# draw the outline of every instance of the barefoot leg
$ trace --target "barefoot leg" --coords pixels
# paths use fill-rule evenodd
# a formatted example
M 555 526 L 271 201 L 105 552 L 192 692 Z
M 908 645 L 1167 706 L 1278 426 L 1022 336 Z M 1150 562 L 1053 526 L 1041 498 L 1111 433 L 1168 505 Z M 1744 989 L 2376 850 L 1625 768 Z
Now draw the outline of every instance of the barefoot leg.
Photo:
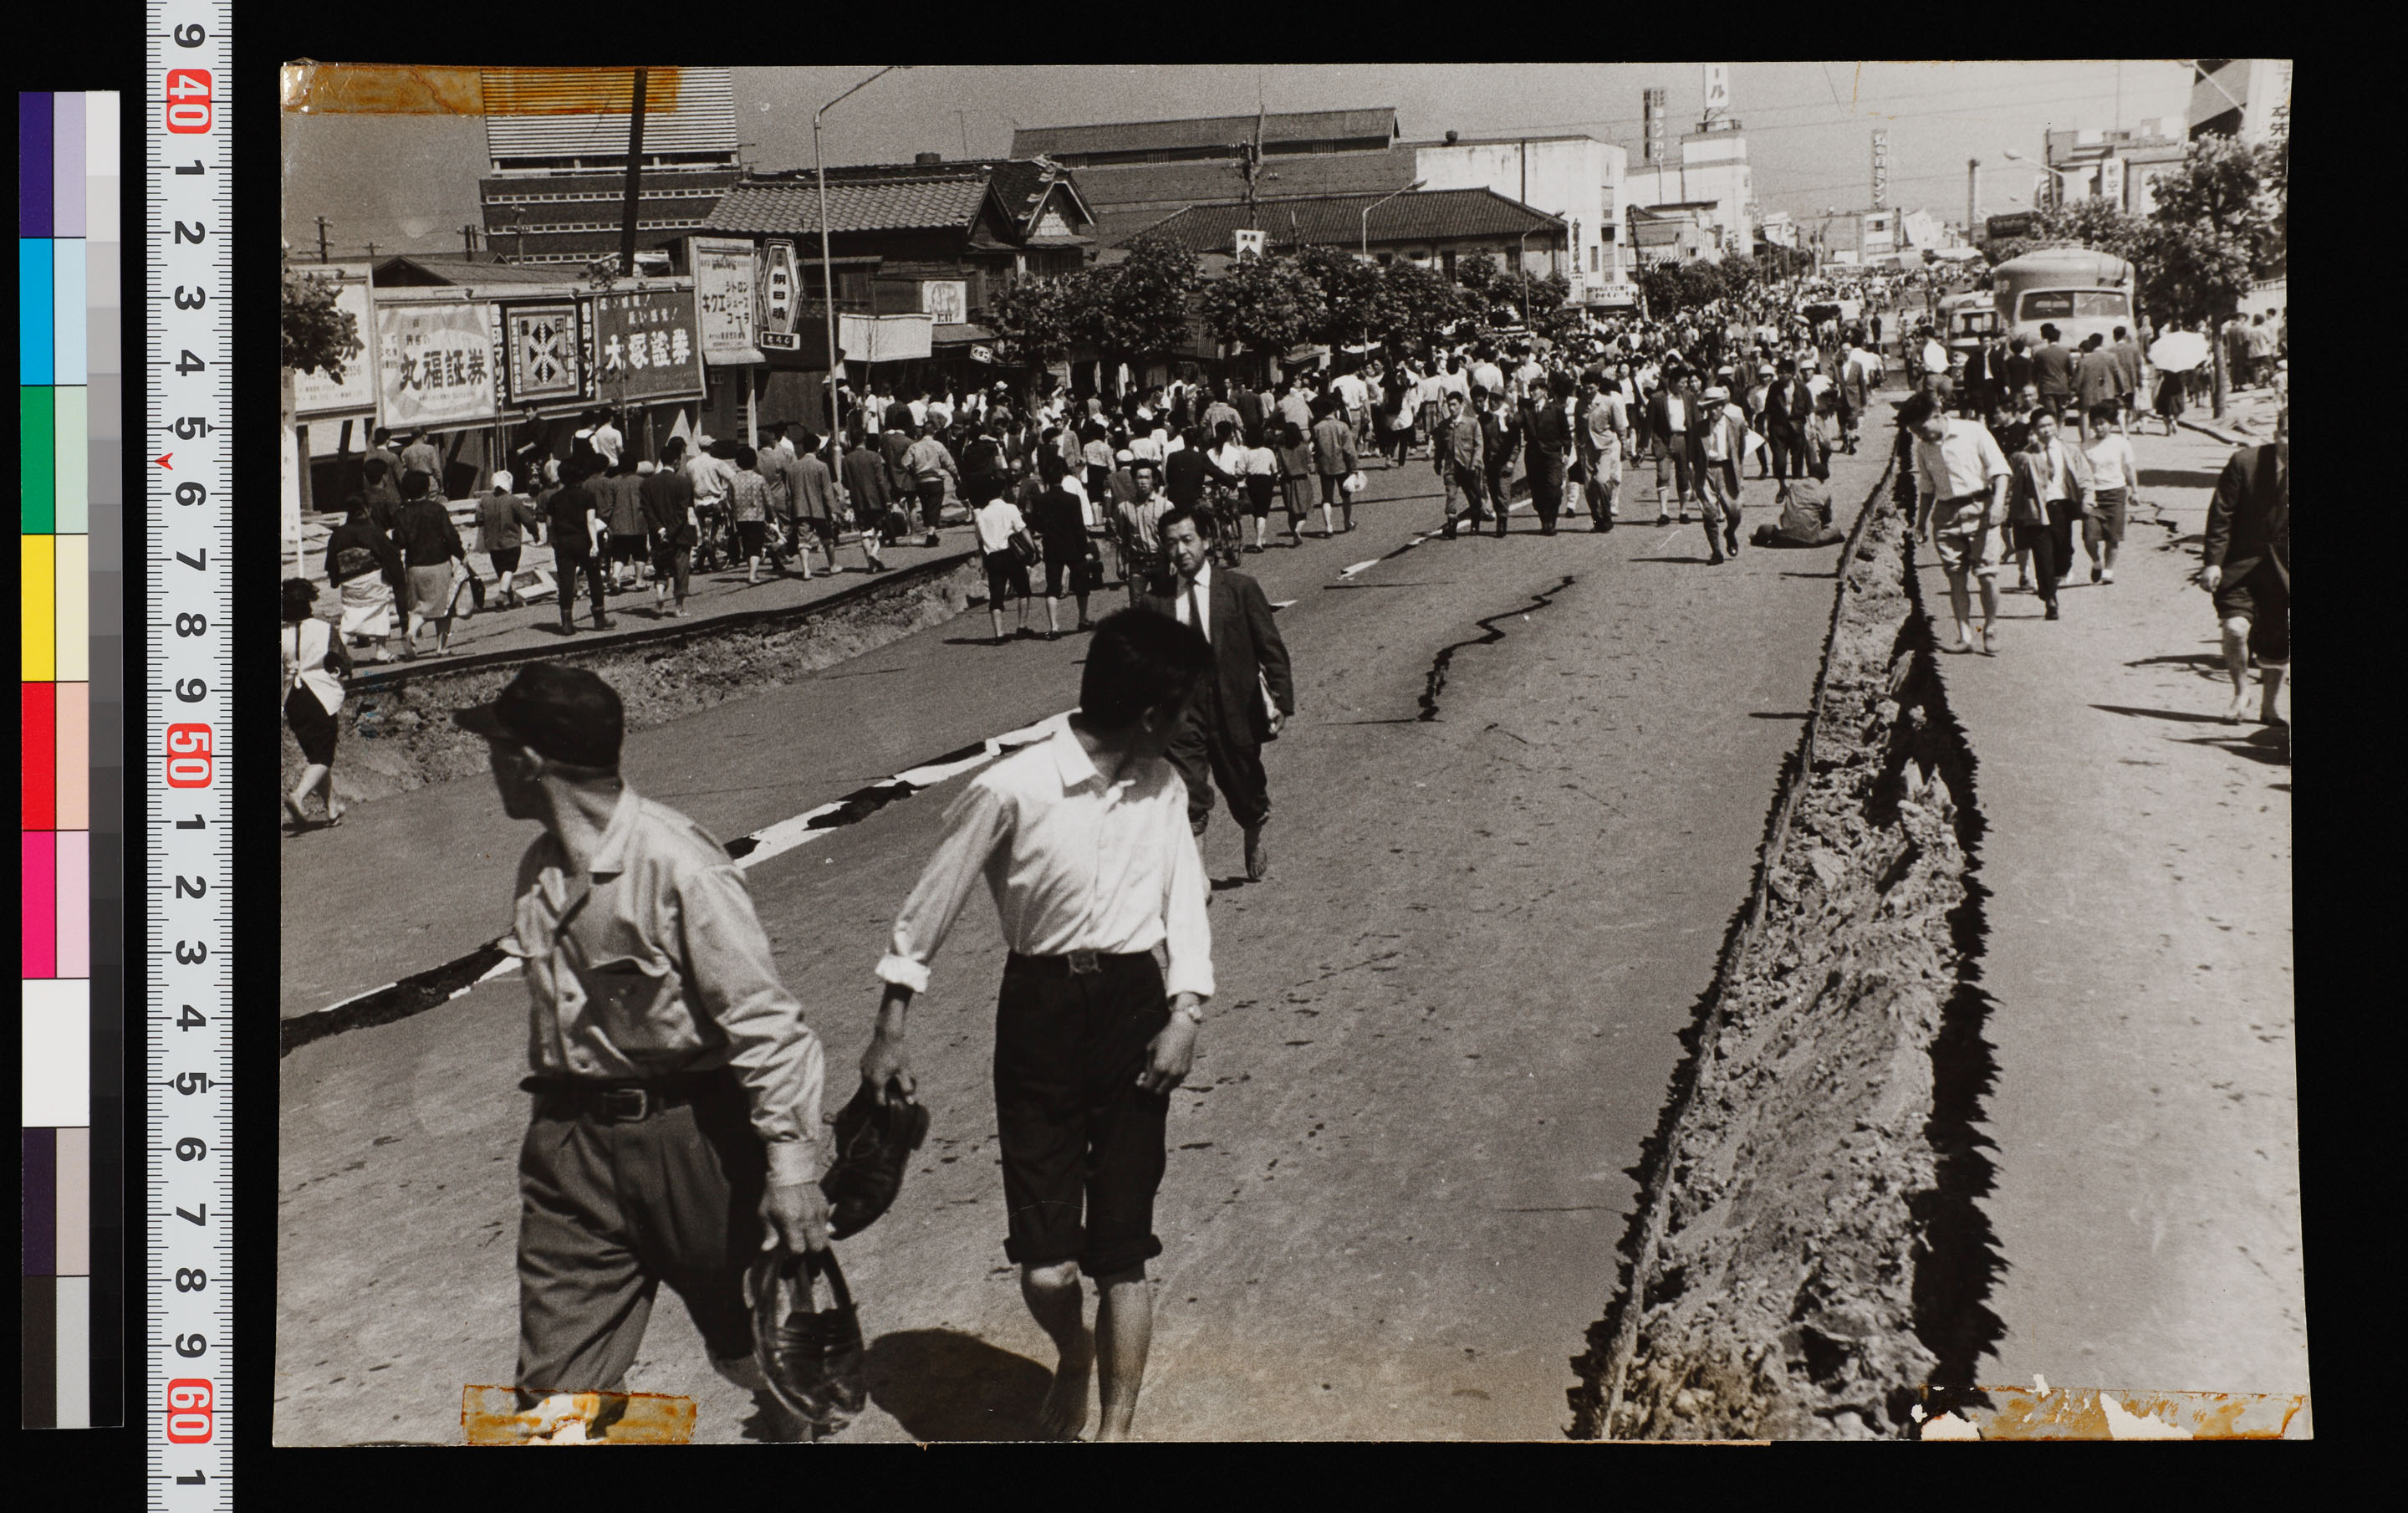
M 1096 1335 L 1096 1350 L 1100 1361 L 1102 1416 L 1096 1437 L 1098 1442 L 1128 1439 L 1150 1347 L 1153 1290 L 1139 1269 L 1097 1279 L 1101 1294 Z
M 2224 717 L 2229 723 L 2239 723 L 2246 713 L 2248 665 L 2247 641 L 2250 626 L 2248 619 L 2236 616 L 2225 621 L 2222 627 L 2222 649 L 2232 689 L 2232 698 Z
M 1080 1275 L 1075 1261 L 1053 1266 L 1022 1268 L 1022 1295 L 1031 1313 L 1056 1346 L 1059 1357 L 1052 1386 L 1039 1412 L 1039 1429 L 1045 1437 L 1066 1440 L 1077 1438 L 1087 1423 L 1089 1395 L 1096 1343 L 1085 1325 Z

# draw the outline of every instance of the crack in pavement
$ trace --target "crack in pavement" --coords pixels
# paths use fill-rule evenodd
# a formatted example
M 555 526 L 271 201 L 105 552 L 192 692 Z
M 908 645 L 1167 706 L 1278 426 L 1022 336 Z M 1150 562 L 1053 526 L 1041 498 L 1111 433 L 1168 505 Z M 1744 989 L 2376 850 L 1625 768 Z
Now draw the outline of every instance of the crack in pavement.
M 1529 612 L 1551 606 L 1555 597 L 1576 583 L 1576 575 L 1566 574 L 1554 588 L 1535 596 L 1530 602 L 1474 622 L 1482 627 L 1484 634 L 1442 647 L 1435 656 L 1426 677 L 1426 690 L 1420 698 L 1420 722 L 1434 722 L 1438 719 L 1439 697 L 1444 686 L 1448 670 L 1456 652 L 1469 646 L 1493 644 L 1504 639 L 1506 632 L 1496 624 L 1517 612 L 1526 618 Z

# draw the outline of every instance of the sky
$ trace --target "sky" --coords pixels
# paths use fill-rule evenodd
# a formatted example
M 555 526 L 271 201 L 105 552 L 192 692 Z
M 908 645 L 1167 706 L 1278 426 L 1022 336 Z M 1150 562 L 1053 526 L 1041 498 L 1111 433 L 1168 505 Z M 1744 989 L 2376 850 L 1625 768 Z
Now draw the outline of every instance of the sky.
M 1119 65 L 908 68 L 878 79 L 824 118 L 828 163 L 906 162 L 924 150 L 952 157 L 1005 155 L 1015 127 L 1252 112 L 1395 106 L 1406 138 L 1582 131 L 1640 153 L 1641 90 L 1666 88 L 1676 139 L 1703 104 L 1702 66 L 1687 64 Z M 2121 62 L 1731 63 L 1732 112 L 1743 124 L 1761 209 L 1806 215 L 1869 205 L 1871 130 L 1889 129 L 1891 206 L 1956 222 L 1964 216 L 1967 159 L 1982 159 L 1983 213 L 1995 215 L 2031 205 L 2032 169 L 2002 159 L 2009 148 L 2037 159 L 2044 129 L 2130 127 L 2143 119 L 2184 117 L 2191 75 L 2179 60 Z M 460 251 L 462 224 L 480 221 L 475 186 L 485 166 L 482 125 L 472 119 L 284 117 L 285 235 L 297 252 L 314 250 L 322 214 L 336 257 L 405 250 Z M 744 161 L 764 169 L 811 164 L 813 110 L 877 71 L 872 67 L 735 67 L 732 75 Z

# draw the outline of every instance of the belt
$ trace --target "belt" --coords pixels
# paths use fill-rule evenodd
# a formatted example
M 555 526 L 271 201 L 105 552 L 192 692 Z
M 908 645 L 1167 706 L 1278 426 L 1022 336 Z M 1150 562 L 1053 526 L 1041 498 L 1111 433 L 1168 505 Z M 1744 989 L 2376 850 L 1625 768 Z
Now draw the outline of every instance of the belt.
M 1936 502 L 1942 505 L 1961 505 L 1980 501 L 1985 501 L 1989 496 L 1985 493 L 1977 492 L 1943 498 Z
M 538 1114 L 543 1117 L 596 1119 L 606 1122 L 638 1122 L 668 1109 L 693 1103 L 728 1086 L 723 1071 L 680 1074 L 649 1080 L 609 1082 L 580 1079 L 531 1076 L 522 1081 L 521 1088 L 536 1095 Z
M 1152 953 L 1102 953 L 1092 951 L 1075 951 L 1062 955 L 1029 955 L 1014 952 L 1009 958 L 1007 971 L 1042 977 L 1058 977 L 1096 974 L 1111 967 L 1154 959 Z

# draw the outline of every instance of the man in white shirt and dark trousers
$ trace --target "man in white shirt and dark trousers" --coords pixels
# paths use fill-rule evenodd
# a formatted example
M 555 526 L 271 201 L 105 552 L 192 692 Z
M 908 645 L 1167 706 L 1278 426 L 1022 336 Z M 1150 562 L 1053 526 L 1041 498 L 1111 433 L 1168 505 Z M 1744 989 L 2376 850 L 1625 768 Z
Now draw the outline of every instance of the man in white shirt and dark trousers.
M 1087 1421 L 1090 1376 L 1100 1362 L 1101 1441 L 1128 1438 L 1148 1350 L 1153 1309 L 1143 1263 L 1161 1253 L 1152 1209 L 1165 1167 L 1168 1094 L 1189 1073 L 1204 1000 L 1214 992 L 1205 872 L 1187 818 L 1186 786 L 1164 755 L 1212 665 L 1212 651 L 1197 629 L 1149 611 L 1126 610 L 1101 620 L 1089 648 L 1078 710 L 1054 735 L 988 768 L 946 814 L 946 835 L 903 907 L 878 974 L 887 985 L 862 1074 L 882 1100 L 914 1090 L 904 1045 L 907 1006 L 928 985 L 928 964 L 979 878 L 988 881 L 1011 953 L 999 992 L 994 1080 L 1009 1229 L 1005 1254 L 1021 1267 L 1023 1298 L 1061 1353 L 1039 1428 L 1055 1438 L 1075 1438 Z M 1093 1334 L 1086 1328 L 1079 1277 L 1093 1277 L 1101 1295 Z

